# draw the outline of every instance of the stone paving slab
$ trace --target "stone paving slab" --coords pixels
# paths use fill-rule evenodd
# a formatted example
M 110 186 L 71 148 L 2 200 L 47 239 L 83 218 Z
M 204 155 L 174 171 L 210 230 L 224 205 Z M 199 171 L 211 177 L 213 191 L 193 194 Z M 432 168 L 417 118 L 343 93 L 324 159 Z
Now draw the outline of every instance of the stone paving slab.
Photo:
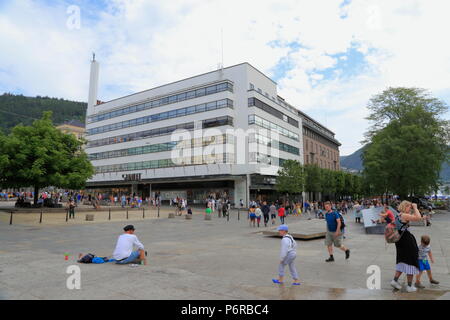
M 326 231 L 324 231 L 324 225 L 323 221 L 318 219 L 312 220 L 305 220 L 294 222 L 295 223 L 290 223 L 289 228 L 289 234 L 295 238 L 293 239 L 304 240 L 309 240 L 316 239 L 325 238 L 326 234 Z M 272 227 L 269 231 L 263 231 L 262 234 L 268 236 L 280 237 L 276 227 Z

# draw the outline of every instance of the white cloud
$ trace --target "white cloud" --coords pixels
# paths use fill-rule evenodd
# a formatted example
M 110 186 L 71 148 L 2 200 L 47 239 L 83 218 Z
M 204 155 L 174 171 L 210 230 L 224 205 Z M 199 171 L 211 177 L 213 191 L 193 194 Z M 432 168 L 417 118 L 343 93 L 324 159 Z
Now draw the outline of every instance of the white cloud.
M 91 51 L 96 51 L 101 65 L 100 82 L 100 99 L 106 100 L 212 70 L 221 59 L 221 31 L 223 30 L 225 66 L 247 61 L 270 76 L 280 59 L 287 59 L 292 68 L 278 81 L 281 95 L 294 105 L 314 114 L 332 114 L 334 121 L 327 117 L 327 124 L 343 144 L 342 153 L 347 154 L 355 150 L 367 125 L 365 106 L 369 98 L 389 86 L 417 86 L 448 94 L 450 63 L 450 49 L 446 34 L 450 27 L 450 20 L 446 17 L 450 4 L 444 0 L 355 0 L 340 9 L 341 0 L 288 0 L 280 2 L 275 0 L 252 1 L 222 0 L 207 1 L 193 0 L 148 1 L 138 0 L 112 0 L 105 9 L 97 13 L 87 0 L 81 8 L 81 30 L 69 30 L 66 26 L 68 3 L 49 6 L 39 2 L 22 0 L 2 4 L 0 15 L 0 37 L 2 44 L 0 55 L 0 89 L 32 95 L 47 95 L 87 101 L 89 62 Z M 352 60 L 345 55 L 335 59 L 334 54 L 347 54 L 350 48 L 355 48 L 365 56 L 366 66 L 361 72 L 347 76 L 345 70 L 337 69 L 333 71 L 334 78 L 324 77 L 320 71 L 336 67 L 339 60 L 351 65 Z M 298 50 L 288 46 L 294 42 L 302 44 Z M 346 125 L 346 119 L 356 125 Z

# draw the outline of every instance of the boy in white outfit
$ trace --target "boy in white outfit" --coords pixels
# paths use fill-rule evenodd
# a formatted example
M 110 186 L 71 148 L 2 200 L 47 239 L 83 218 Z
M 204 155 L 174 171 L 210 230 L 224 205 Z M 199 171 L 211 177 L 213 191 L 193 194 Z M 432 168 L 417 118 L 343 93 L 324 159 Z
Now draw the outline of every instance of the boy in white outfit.
M 288 225 L 282 225 L 278 227 L 279 234 L 283 237 L 281 243 L 280 263 L 278 268 L 279 274 L 278 279 L 272 279 L 273 282 L 277 284 L 283 284 L 284 272 L 286 264 L 289 266 L 290 273 L 294 281 L 292 285 L 300 285 L 299 280 L 298 274 L 295 265 L 296 251 L 297 245 L 295 241 L 292 236 L 288 234 Z

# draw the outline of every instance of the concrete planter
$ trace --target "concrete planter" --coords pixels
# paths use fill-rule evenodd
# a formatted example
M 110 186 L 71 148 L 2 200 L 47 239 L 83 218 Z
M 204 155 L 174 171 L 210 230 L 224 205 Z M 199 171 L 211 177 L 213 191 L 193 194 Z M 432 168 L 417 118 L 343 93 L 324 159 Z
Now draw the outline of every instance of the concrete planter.
M 175 218 L 175 214 L 173 213 L 169 213 L 168 216 L 169 219 L 171 219 Z
M 86 221 L 94 221 L 94 214 L 86 214 Z

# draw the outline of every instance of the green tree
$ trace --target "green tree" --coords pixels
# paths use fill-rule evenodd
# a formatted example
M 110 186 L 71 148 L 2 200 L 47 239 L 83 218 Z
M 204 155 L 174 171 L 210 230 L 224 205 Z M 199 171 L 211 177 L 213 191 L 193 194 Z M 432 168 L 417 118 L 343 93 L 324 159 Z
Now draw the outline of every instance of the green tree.
M 304 166 L 305 172 L 305 191 L 312 193 L 315 195 L 315 193 L 323 191 L 322 190 L 322 178 L 321 169 L 315 164 L 309 164 Z M 315 196 L 313 196 L 313 199 L 315 199 Z
M 336 192 L 336 182 L 334 177 L 335 175 L 335 171 L 328 169 L 322 169 L 321 178 L 322 178 L 321 185 L 322 192 L 334 196 Z
M 31 126 L 25 126 L 19 125 L 13 128 L 12 132 L 7 136 L 0 137 L 1 150 L 0 155 L 0 182 L 3 187 L 34 187 L 34 203 L 37 204 L 39 189 L 50 186 L 71 189 L 80 189 L 84 187 L 85 183 L 94 173 L 94 169 L 86 154 L 82 149 L 83 142 L 78 140 L 72 134 L 64 134 L 53 126 L 51 112 L 44 112 L 42 119 L 34 121 Z
M 393 192 L 404 198 L 410 195 L 427 193 L 433 190 L 437 184 L 442 163 L 449 160 L 448 155 L 449 131 L 449 121 L 443 120 L 438 117 L 449 109 L 445 103 L 433 97 L 424 89 L 412 88 L 389 88 L 370 100 L 368 107 L 372 112 L 368 119 L 374 123 L 366 134 L 366 141 L 368 145 L 363 154 L 364 172 L 366 183 L 370 183 L 371 191 L 376 193 Z
M 277 178 L 276 179 L 276 191 L 285 195 L 292 194 L 301 194 L 304 190 L 304 182 L 305 184 L 303 166 L 298 161 L 292 160 L 287 160 L 283 162 L 283 166 L 279 169 Z

